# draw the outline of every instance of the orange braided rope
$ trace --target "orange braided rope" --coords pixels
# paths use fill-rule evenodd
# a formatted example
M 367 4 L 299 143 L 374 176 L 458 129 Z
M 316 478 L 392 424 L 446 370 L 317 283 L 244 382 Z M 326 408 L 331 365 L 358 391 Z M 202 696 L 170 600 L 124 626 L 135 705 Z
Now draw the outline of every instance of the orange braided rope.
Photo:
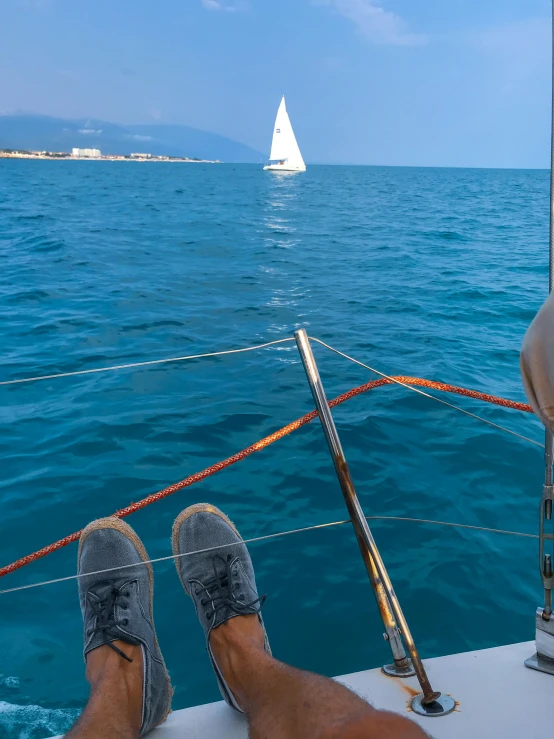
M 115 518 L 123 518 L 178 491 L 190 486 L 214 474 L 259 451 L 310 422 L 318 416 L 317 411 L 314 410 L 241 451 L 209 467 L 140 500 L 112 514 Z M 390 379 L 385 378 L 368 382 L 341 395 L 328 402 L 331 408 L 336 406 L 356 396 L 378 387 L 398 382 L 456 394 L 477 399 L 504 407 L 532 413 L 532 409 L 529 405 L 505 399 L 495 396 L 443 383 L 407 376 L 396 376 Z M 78 540 L 81 534 L 81 530 L 63 538 L 0 569 L 0 578 Z

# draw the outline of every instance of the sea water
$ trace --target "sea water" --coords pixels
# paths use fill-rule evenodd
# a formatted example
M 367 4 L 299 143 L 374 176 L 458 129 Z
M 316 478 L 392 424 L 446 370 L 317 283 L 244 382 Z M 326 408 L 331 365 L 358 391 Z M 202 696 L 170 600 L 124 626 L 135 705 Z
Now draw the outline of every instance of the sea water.
M 313 166 L 294 176 L 263 172 L 259 166 L 5 160 L 0 163 L 0 311 L 2 331 L 1 380 L 238 348 L 289 336 L 299 327 L 385 373 L 421 376 L 524 401 L 517 361 L 524 332 L 547 293 L 548 172 L 536 171 Z M 310 410 L 314 405 L 294 343 L 250 353 L 0 387 L 0 565 L 4 565 L 238 451 Z M 535 533 L 543 466 L 541 448 L 408 390 L 386 386 L 341 405 L 333 413 L 366 515 L 426 518 Z M 374 521 L 371 525 L 423 657 L 533 639 L 535 607 L 541 603 L 536 540 L 418 523 Z M 297 666 L 333 676 L 376 666 L 391 658 L 371 590 L 350 525 L 269 540 L 251 546 L 260 592 L 268 595 L 264 613 L 274 655 Z M 169 555 L 171 523 L 184 506 L 201 501 L 213 502 L 232 518 L 245 538 L 345 519 L 345 509 L 319 423 L 314 422 L 259 453 L 128 518 L 153 558 Z M 65 731 L 86 702 L 81 621 L 75 580 L 0 596 L 0 736 L 34 738 Z M 175 689 L 174 709 L 219 699 L 195 613 L 170 561 L 155 565 L 155 623 Z M 314 350 L 329 398 L 376 377 L 317 345 Z M 1 589 L 75 574 L 76 544 L 0 580 Z M 534 417 L 451 395 L 449 402 L 540 442 L 544 432 Z

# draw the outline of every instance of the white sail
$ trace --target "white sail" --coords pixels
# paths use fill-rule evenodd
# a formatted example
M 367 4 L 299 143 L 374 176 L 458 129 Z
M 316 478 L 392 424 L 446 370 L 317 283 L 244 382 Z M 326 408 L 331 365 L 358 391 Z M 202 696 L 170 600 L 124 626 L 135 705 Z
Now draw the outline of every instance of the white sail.
M 285 97 L 283 96 L 277 113 L 273 135 L 270 156 L 270 160 L 271 164 L 264 169 L 269 169 L 295 171 L 305 171 L 306 168 L 286 109 Z

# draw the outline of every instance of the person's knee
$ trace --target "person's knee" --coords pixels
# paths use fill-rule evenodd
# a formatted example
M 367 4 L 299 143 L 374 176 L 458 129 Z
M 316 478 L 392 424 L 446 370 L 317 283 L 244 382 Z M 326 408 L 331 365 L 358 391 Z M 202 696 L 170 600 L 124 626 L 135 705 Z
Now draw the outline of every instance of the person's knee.
M 333 721 L 324 731 L 319 739 L 425 739 L 429 736 L 414 722 L 397 714 L 374 710 L 368 706 L 368 710 L 355 715 L 348 715 Z

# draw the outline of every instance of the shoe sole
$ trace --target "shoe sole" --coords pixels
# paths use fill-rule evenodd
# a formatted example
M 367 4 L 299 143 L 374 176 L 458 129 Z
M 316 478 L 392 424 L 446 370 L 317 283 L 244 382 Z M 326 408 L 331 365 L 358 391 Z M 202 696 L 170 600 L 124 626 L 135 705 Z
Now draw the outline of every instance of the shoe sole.
M 241 541 L 243 540 L 237 529 L 231 520 L 221 511 L 216 507 L 210 504 L 204 503 L 192 505 L 183 510 L 177 517 L 174 522 L 172 532 L 172 549 L 175 560 L 174 560 L 178 576 L 187 595 L 191 597 L 181 576 L 179 565 L 180 554 L 179 549 L 179 535 L 181 525 L 189 518 L 196 513 L 203 512 L 214 514 L 224 521 L 228 525 Z
M 157 727 L 164 723 L 171 712 L 171 703 L 174 691 L 158 641 L 156 631 L 154 627 L 153 610 L 153 569 L 147 552 L 142 542 L 134 530 L 128 524 L 121 520 L 113 517 L 108 517 L 96 520 L 88 524 L 83 530 L 79 540 L 78 559 L 79 565 L 81 555 L 82 547 L 87 537 L 94 531 L 104 529 L 113 529 L 118 531 L 131 541 L 147 568 L 149 578 L 150 596 L 150 619 L 154 630 L 155 644 L 161 657 L 162 662 L 166 673 L 166 678 L 169 702 L 169 707 L 166 713 L 160 721 L 153 728 Z

